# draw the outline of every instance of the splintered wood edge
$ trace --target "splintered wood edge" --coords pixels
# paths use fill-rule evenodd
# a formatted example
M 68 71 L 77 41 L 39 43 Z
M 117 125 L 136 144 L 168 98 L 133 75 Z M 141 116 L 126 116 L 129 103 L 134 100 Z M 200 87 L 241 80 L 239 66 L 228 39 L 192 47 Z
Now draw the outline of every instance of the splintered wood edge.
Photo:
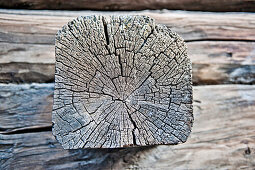
M 56 61 L 54 101 L 52 114 L 53 134 L 65 149 L 88 148 L 115 148 L 133 146 L 140 146 L 164 144 L 176 144 L 185 142 L 190 134 L 193 121 L 191 63 L 187 55 L 187 49 L 183 39 L 178 35 L 162 25 L 155 24 L 154 20 L 146 16 L 86 16 L 75 19 L 64 26 L 56 35 L 55 48 Z

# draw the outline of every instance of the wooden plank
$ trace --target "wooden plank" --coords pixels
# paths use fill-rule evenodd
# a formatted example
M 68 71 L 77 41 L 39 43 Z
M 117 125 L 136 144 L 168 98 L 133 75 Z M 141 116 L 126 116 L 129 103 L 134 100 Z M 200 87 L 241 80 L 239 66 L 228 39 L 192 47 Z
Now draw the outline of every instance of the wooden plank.
M 79 9 L 102 10 L 131 10 L 154 9 L 164 9 L 187 10 L 212 11 L 251 11 L 249 12 L 255 11 L 255 1 L 253 0 L 246 1 L 242 0 L 230 0 L 226 1 L 216 0 L 213 1 L 209 0 L 174 0 L 168 1 L 160 0 L 156 1 L 144 0 L 136 0 L 138 1 L 128 0 L 123 1 L 115 0 L 109 0 L 99 1 L 95 0 L 91 1 L 87 0 L 78 0 L 74 1 L 62 0 L 57 1 L 49 0 L 14 0 L 10 1 L 0 0 L 0 8 L 12 8 L 35 9 Z
M 184 12 L 168 11 L 166 10 L 162 12 L 156 11 L 124 12 L 122 14 L 138 14 L 151 16 L 159 23 L 164 24 L 179 34 L 186 40 L 188 47 L 188 53 L 193 63 L 193 80 L 194 84 L 209 84 L 238 83 L 251 84 L 255 83 L 254 74 L 255 70 L 254 66 L 255 60 L 255 31 L 254 33 L 255 25 L 254 20 L 255 14 L 247 13 L 212 13 L 190 12 Z M 29 11 L 5 10 L 1 9 L 0 26 L 0 82 L 4 83 L 9 82 L 52 82 L 54 79 L 54 65 L 55 61 L 54 54 L 54 38 L 56 31 L 70 20 L 80 15 L 107 14 L 112 14 L 108 12 L 82 11 Z M 119 12 L 111 12 L 115 14 L 119 14 Z
M 51 116 L 53 97 L 53 88 L 54 90 L 53 84 L 35 84 L 37 85 L 29 84 L 31 85 L 25 84 L 21 85 L 1 84 L 0 93 L 0 104 L 1 102 L 0 111 L 1 118 L 0 123 L 0 131 L 4 132 L 8 132 L 10 130 L 14 131 L 17 130 L 34 127 L 34 128 L 39 127 L 44 127 L 51 126 Z
M 193 63 L 192 66 L 193 67 L 192 74 L 192 79 L 193 85 L 228 84 L 255 84 L 255 65 L 245 64 L 199 64 Z M 14 63 L 0 64 L 0 83 L 31 83 L 35 82 L 42 83 L 47 83 L 54 82 L 54 76 L 55 64 L 29 63 L 20 63 L 12 62 Z
M 11 63 L 6 63 L 0 64 L 0 83 L 31 83 L 36 82 L 43 83 L 54 82 L 54 70 L 55 66 L 53 63 L 49 64 L 41 63 L 31 63 L 17 62 L 13 62 Z
M 75 18 L 82 15 L 82 16 L 99 14 L 104 15 L 116 14 L 117 15 L 121 14 L 126 15 L 147 15 L 155 19 L 157 23 L 165 25 L 183 37 L 185 41 L 214 40 L 230 40 L 251 41 L 255 41 L 255 35 L 254 31 L 255 25 L 254 21 L 255 13 L 225 13 L 195 12 L 173 11 L 166 10 L 162 11 L 139 11 L 121 12 L 79 11 L 39 11 L 17 10 L 8 10 L 0 9 L 0 42 L 39 44 L 54 44 L 54 37 L 57 31 L 65 24 Z
M 186 42 L 188 49 L 188 54 L 191 59 L 193 63 L 202 64 L 255 64 L 255 42 L 228 41 L 197 41 L 193 42 Z M 0 63 L 20 63 L 55 64 L 55 52 L 54 45 L 46 44 L 42 45 L 38 44 L 26 44 L 4 43 L 0 43 L 2 48 L 0 50 L 1 51 L 0 56 Z
M 124 161 L 129 162 L 130 159 L 139 152 L 146 150 L 148 150 L 153 147 L 141 147 L 122 149 L 84 149 L 68 150 L 64 150 L 60 145 L 55 139 L 50 131 L 45 132 L 29 133 L 6 135 L 0 134 L 0 169 L 24 170 L 27 169 L 91 169 L 96 170 L 107 169 L 115 169 L 115 165 L 119 168 L 123 168 Z
M 140 148 L 118 149 L 110 150 L 112 149 L 100 150 L 96 149 L 74 150 L 63 150 L 53 137 L 50 130 L 34 133 L 36 129 L 31 128 L 29 130 L 19 131 L 13 129 L 16 128 L 15 123 L 7 127 L 9 131 L 2 131 L 0 135 L 0 169 L 57 169 L 71 168 L 114 169 L 129 168 L 146 169 L 150 168 L 155 169 L 170 169 L 174 168 L 185 169 L 242 169 L 252 169 L 255 164 L 255 135 L 254 131 L 255 127 L 255 85 L 217 85 L 213 86 L 194 86 L 194 113 L 195 119 L 193 129 L 190 137 L 185 144 L 173 146 L 159 146 Z M 7 89 L 7 85 L 1 85 L 1 89 L 5 88 L 9 93 L 1 93 L 1 98 L 6 94 L 14 92 L 21 91 L 16 96 L 22 98 L 22 92 L 30 91 L 30 95 L 38 101 L 53 100 L 49 97 L 45 100 L 45 96 L 51 96 L 53 89 L 53 84 L 42 85 L 34 84 L 32 85 L 9 85 Z M 9 120 L 5 119 L 4 121 L 12 121 L 22 125 L 23 121 L 30 120 L 30 122 L 41 120 L 41 108 L 37 108 L 33 119 L 20 115 L 18 120 L 13 117 L 11 111 L 9 114 Z M 34 102 L 30 107 L 35 108 L 38 103 Z M 42 119 L 46 123 L 50 121 L 49 119 Z M 15 97 L 10 97 L 10 100 L 15 100 Z M 0 118 L 0 125 L 4 123 Z M 42 90 L 46 92 L 42 96 Z M 51 116 L 49 110 L 47 116 Z M 40 126 L 45 126 L 41 123 Z M 25 101 L 28 100 L 24 97 Z
M 188 49 L 188 54 L 194 64 L 234 64 L 247 65 L 251 65 L 255 64 L 255 42 L 251 42 L 231 41 L 197 41 L 195 42 L 189 42 L 187 43 Z
M 147 15 L 155 19 L 157 23 L 165 24 L 184 38 L 188 46 L 188 53 L 193 63 L 193 80 L 194 84 L 211 84 L 234 83 L 240 83 L 251 84 L 255 83 L 254 76 L 255 50 L 255 21 L 254 23 L 255 14 L 249 13 L 213 13 L 191 12 L 165 11 L 155 11 L 123 12 L 122 14 L 137 15 L 135 14 Z M 49 82 L 54 80 L 54 37 L 58 29 L 72 19 L 80 15 L 107 14 L 121 14 L 118 12 L 72 11 L 36 11 L 14 10 L 8 10 L 0 9 L 0 82 L 4 83 L 9 82 Z
M 255 44 L 252 42 L 238 42 L 232 41 L 228 42 L 220 41 L 203 41 L 201 42 L 193 42 L 187 43 L 188 47 L 188 54 L 193 63 L 193 82 L 195 85 L 204 84 L 213 84 L 234 83 L 251 84 L 255 84 L 255 54 L 254 50 Z M 41 82 L 54 82 L 54 77 L 55 68 L 54 45 L 38 45 L 16 44 L 5 43 L 3 53 L 5 54 L 0 54 L 0 82 L 4 83 Z

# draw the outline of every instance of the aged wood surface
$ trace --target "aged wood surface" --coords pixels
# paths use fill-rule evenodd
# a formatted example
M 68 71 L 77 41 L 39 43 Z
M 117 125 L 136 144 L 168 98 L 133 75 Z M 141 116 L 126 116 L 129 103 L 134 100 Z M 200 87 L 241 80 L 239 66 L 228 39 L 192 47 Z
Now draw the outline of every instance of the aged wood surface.
M 192 168 L 197 169 L 254 169 L 255 152 L 254 139 L 255 130 L 254 101 L 255 91 L 253 85 L 230 85 L 194 86 L 194 98 L 195 102 L 194 109 L 195 123 L 190 137 L 186 143 L 178 146 L 160 146 L 142 149 L 138 148 L 123 150 L 108 150 L 100 151 L 92 149 L 67 151 L 62 149 L 51 133 L 51 112 L 53 96 L 53 84 L 29 85 L 9 85 L 0 86 L 0 132 L 0 169 L 66 169 L 70 168 L 83 169 L 123 169 L 127 168 L 154 169 L 171 169 L 175 168 L 184 169 Z M 193 84 L 254 83 L 255 33 L 254 13 L 213 13 L 164 11 L 121 12 L 123 14 L 143 14 L 155 18 L 158 23 L 164 24 L 185 38 L 188 48 L 188 54 L 193 62 Z M 6 10 L 0 9 L 0 82 L 54 82 L 54 37 L 57 30 L 69 21 L 81 15 L 106 14 L 119 14 L 120 12 L 70 11 L 44 11 Z M 27 102 L 22 102 L 23 97 Z
M 28 85 L 28 84 L 17 86 L 9 84 L 2 84 L 0 91 L 0 117 L 1 115 L 0 130 L 6 133 L 10 131 L 15 132 L 13 131 L 18 131 L 26 129 L 34 128 L 51 127 L 51 118 L 50 114 L 52 110 L 53 94 L 52 95 L 53 89 L 52 84 L 44 84 Z
M 188 53 L 193 63 L 193 80 L 194 84 L 211 84 L 234 83 L 240 83 L 251 84 L 255 83 L 254 75 L 255 69 L 254 65 L 255 51 L 255 24 L 254 22 L 255 14 L 249 13 L 213 13 L 191 12 L 184 12 L 168 11 L 166 10 L 161 12 L 157 11 L 123 12 L 122 14 L 138 14 L 147 15 L 155 19 L 157 23 L 165 24 L 184 38 L 187 43 L 188 49 Z M 52 82 L 54 79 L 54 37 L 58 29 L 69 21 L 80 15 L 105 14 L 120 14 L 119 12 L 110 12 L 68 11 L 28 11 L 6 10 L 0 9 L 0 82 Z
M 255 0 L 229 0 L 225 1 L 219 0 L 169 0 L 168 1 L 164 0 L 159 0 L 155 1 L 149 0 L 105 0 L 101 1 L 97 0 L 77 0 L 75 1 L 63 0 L 14 0 L 8 1 L 4 0 L 0 0 L 0 7 L 3 8 L 40 9 L 81 9 L 104 10 L 131 10 L 154 9 L 163 9 L 186 10 L 211 11 L 255 11 Z
M 65 24 L 71 20 L 79 16 L 96 15 L 94 14 L 107 15 L 118 14 L 129 15 L 146 15 L 155 19 L 157 23 L 166 25 L 176 32 L 187 41 L 212 40 L 228 40 L 255 41 L 255 34 L 253 30 L 255 26 L 254 19 L 255 13 L 222 13 L 202 12 L 172 11 L 168 10 L 158 11 L 149 11 L 151 10 L 133 12 L 135 11 L 126 12 L 128 11 L 118 12 L 114 11 L 110 12 L 96 11 L 53 11 L 19 10 L 10 10 L 0 9 L 0 15 L 1 33 L 0 42 L 36 44 L 54 44 L 54 37 L 57 31 Z
M 255 65 L 254 67 L 255 59 L 255 43 L 251 42 L 239 42 L 231 41 L 227 42 L 217 41 L 209 42 L 211 41 L 204 41 L 200 42 L 193 42 L 187 43 L 188 49 L 188 53 L 193 63 L 193 84 L 197 85 L 202 84 L 215 84 L 230 83 L 255 84 Z M 32 82 L 53 82 L 54 80 L 55 63 L 54 52 L 54 45 L 46 45 L 8 44 L 4 43 L 3 53 L 0 56 L 0 82 L 4 83 L 13 82 L 17 83 Z
M 184 143 L 190 134 L 193 121 L 191 67 L 191 62 L 187 55 L 187 50 L 183 39 L 165 26 L 156 24 L 152 18 L 145 16 L 109 16 L 96 15 L 92 16 L 80 17 L 71 21 L 57 32 L 55 45 L 56 53 L 55 86 L 52 116 L 53 128 L 53 134 L 65 149 L 90 148 L 115 148 L 133 146 L 142 146 L 160 144 L 173 144 Z
M 115 169 L 123 169 L 124 167 L 123 163 L 125 164 L 129 163 L 133 156 L 140 152 L 150 149 L 154 147 L 139 147 L 124 149 L 87 149 L 65 150 L 59 144 L 52 135 L 51 131 L 45 131 L 47 132 L 25 133 L 20 134 L 4 135 L 0 134 L 0 170 L 12 170 L 35 169 L 47 169 L 51 170 L 62 169 L 86 169 L 90 170 Z
M 22 106 L 23 102 L 18 110 L 13 110 L 13 108 L 3 108 L 1 104 L 1 114 L 4 109 L 6 114 L 9 112 L 10 116 L 0 120 L 0 125 L 4 125 L 5 131 L 1 126 L 0 143 L 0 169 L 65 169 L 69 168 L 84 169 L 128 169 L 132 168 L 145 169 L 170 169 L 174 168 L 185 169 L 253 169 L 255 165 L 255 85 L 230 85 L 194 86 L 194 112 L 195 120 L 191 135 L 186 143 L 174 146 L 161 146 L 140 148 L 116 149 L 110 149 L 100 150 L 96 149 L 74 150 L 63 150 L 62 148 L 54 138 L 50 129 L 45 129 L 38 132 L 39 127 L 33 128 L 35 126 L 34 122 L 41 120 L 40 126 L 43 128 L 51 124 L 51 111 L 42 107 L 38 107 L 38 103 L 47 103 L 49 109 L 52 105 L 54 84 L 12 85 L 0 84 L 1 103 L 7 99 L 9 103 L 13 103 L 18 97 L 20 102 L 22 98 L 34 108 L 33 116 L 29 117 L 18 111 L 28 109 L 26 105 Z M 16 122 L 19 117 L 19 125 L 26 124 L 26 128 L 22 131 L 16 129 L 22 128 L 10 122 Z M 36 102 L 30 102 L 34 99 Z M 31 99 L 27 97 L 31 95 Z

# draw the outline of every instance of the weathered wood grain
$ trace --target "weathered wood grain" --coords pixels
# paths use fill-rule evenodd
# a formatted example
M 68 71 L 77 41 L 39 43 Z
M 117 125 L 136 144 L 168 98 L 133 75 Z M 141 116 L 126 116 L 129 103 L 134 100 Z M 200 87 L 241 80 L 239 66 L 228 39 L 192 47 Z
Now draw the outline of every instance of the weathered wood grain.
M 0 169 L 105 169 L 170 169 L 174 168 L 185 169 L 253 169 L 255 165 L 255 135 L 254 131 L 255 127 L 255 85 L 215 85 L 213 86 L 194 86 L 194 112 L 195 120 L 191 135 L 186 143 L 174 146 L 160 146 L 148 148 L 109 149 L 103 150 L 94 149 L 76 150 L 64 150 L 53 137 L 50 131 L 33 133 L 35 129 L 31 128 L 24 132 L 14 131 L 15 124 L 4 126 L 10 129 L 9 133 L 1 131 L 0 140 Z M 23 93 L 31 92 L 30 96 L 39 102 L 48 101 L 49 105 L 48 108 L 52 107 L 52 97 L 45 98 L 45 96 L 52 96 L 54 84 L 42 85 L 37 84 L 31 85 L 6 85 L 0 84 L 0 90 L 4 89 L 15 96 L 15 92 L 20 89 L 17 97 L 21 97 Z M 0 120 L 0 126 L 6 121 L 15 122 L 21 125 L 23 121 L 32 123 L 40 119 L 44 111 L 42 107 L 38 107 L 34 112 L 33 118 L 20 116 L 18 120 L 10 115 L 9 119 Z M 51 115 L 50 111 L 47 111 L 47 119 L 42 119 L 47 125 L 50 124 Z M 15 97 L 5 98 L 10 103 L 15 102 Z M 37 102 L 29 104 L 36 109 Z M 1 93 L 1 98 L 7 93 Z M 23 100 L 28 100 L 25 96 Z M 45 94 L 41 95 L 44 90 Z M 17 111 L 15 114 L 19 115 Z M 46 126 L 42 124 L 40 126 Z
M 231 51 L 221 47 L 213 47 L 210 45 L 207 47 L 201 49 L 201 51 L 197 51 L 197 48 L 189 48 L 188 53 L 193 61 L 193 69 L 192 73 L 194 85 L 222 84 L 255 84 L 255 72 L 254 59 L 255 53 L 249 49 L 249 45 L 241 43 L 233 43 L 236 44 L 229 49 L 235 49 L 236 46 L 241 47 L 245 49 L 244 54 L 242 51 L 228 52 Z M 16 62 L 4 63 L 0 64 L 0 83 L 29 83 L 38 82 L 42 83 L 49 82 L 53 82 L 54 78 L 55 64 L 51 61 L 54 57 L 46 56 L 51 59 L 45 59 L 41 57 L 35 57 L 34 59 L 32 54 L 31 57 L 24 58 L 24 60 L 32 60 L 25 62 Z M 7 60 L 19 60 L 18 57 L 11 57 Z M 197 47 L 203 47 L 203 43 L 197 43 Z M 38 61 L 38 63 L 33 63 L 33 59 L 34 62 Z M 223 43 L 217 42 L 221 45 Z M 13 56 L 19 56 L 14 54 Z M 48 60 L 51 63 L 47 63 Z M 45 52 L 43 50 L 42 54 Z
M 197 85 L 202 84 L 216 84 L 231 83 L 254 84 L 255 82 L 254 76 L 255 68 L 255 43 L 253 42 L 227 41 L 229 42 L 221 41 L 202 41 L 200 42 L 191 42 L 187 43 L 188 49 L 188 54 L 190 57 L 193 64 L 193 84 Z M 3 51 L 0 55 L 0 82 L 4 83 L 13 82 L 17 83 L 28 82 L 54 82 L 55 63 L 54 50 L 54 45 L 37 45 L 19 44 L 3 43 L 4 45 Z
M 187 41 L 212 40 L 226 40 L 255 41 L 255 35 L 254 31 L 255 25 L 254 21 L 255 13 L 219 13 L 172 11 L 165 10 L 163 11 L 141 11 L 119 12 L 81 11 L 45 11 L 13 10 L 8 10 L 0 9 L 1 18 L 0 19 L 0 42 L 12 43 L 41 44 L 54 44 L 54 37 L 57 31 L 64 25 L 71 20 L 79 16 L 96 15 L 94 14 L 105 15 L 119 14 L 128 15 L 145 15 L 154 18 L 157 23 L 166 25 L 167 27 L 176 32 Z
M 220 86 L 211 86 L 195 87 L 194 91 L 195 107 L 194 113 L 195 118 L 194 125 L 191 136 L 185 144 L 171 147 L 165 146 L 159 146 L 155 149 L 137 155 L 138 159 L 134 160 L 134 164 L 127 167 L 142 169 L 225 169 L 254 169 L 255 165 L 255 97 L 255 86 L 225 85 Z
M 188 48 L 188 54 L 194 64 L 239 64 L 246 65 L 244 64 L 250 65 L 255 64 L 255 42 L 230 41 L 213 41 L 207 40 L 209 41 L 203 41 L 187 42 L 186 44 Z M 1 43 L 0 64 L 11 63 L 25 63 L 29 64 L 31 63 L 38 64 L 42 63 L 43 64 L 55 64 L 55 58 L 54 51 L 55 53 L 54 45 L 49 45 L 47 44 L 43 45 L 33 44 L 27 44 Z
M 247 13 L 211 13 L 166 11 L 161 12 L 157 11 L 123 12 L 123 14 L 139 14 L 151 16 L 159 23 L 164 24 L 182 36 L 187 41 L 188 53 L 192 60 L 194 69 L 193 74 L 193 80 L 194 84 L 211 84 L 234 83 L 241 83 L 254 84 L 254 80 L 255 36 L 255 25 L 254 20 L 255 14 Z M 54 80 L 54 38 L 55 34 L 60 27 L 77 16 L 82 15 L 103 14 L 119 14 L 119 12 L 71 11 L 28 11 L 6 10 L 0 9 L 0 82 L 4 83 L 9 82 L 49 82 Z M 242 77 L 250 77 L 249 81 L 245 78 L 243 81 Z M 239 67 L 243 68 L 241 72 L 237 69 Z
M 0 64 L 0 83 L 31 83 L 35 82 L 42 83 L 54 82 L 54 71 L 55 65 L 51 63 L 52 64 L 44 63 L 34 63 L 14 62 L 10 62 L 12 63 L 8 63 Z
M 17 131 L 27 129 L 25 128 L 47 127 L 51 126 L 51 116 L 53 97 L 53 91 L 54 87 L 50 84 L 39 84 L 33 85 L 24 84 L 26 85 L 21 85 L 1 84 L 0 93 L 0 114 L 1 120 L 0 127 L 0 131 L 6 133 L 10 131 Z
M 4 0 L 0 0 L 0 7 L 3 8 L 38 9 L 67 9 L 71 10 L 76 9 L 104 10 L 132 10 L 155 9 L 163 9 L 186 10 L 211 11 L 246 11 L 255 12 L 255 0 L 231 0 L 225 1 L 217 0 L 211 1 L 213 0 L 173 0 L 169 1 L 161 0 L 156 1 L 148 0 L 121 0 L 123 1 L 117 0 L 106 0 L 102 1 L 94 0 L 93 1 L 89 0 L 75 0 L 77 1 L 61 0 L 56 1 L 54 0 L 14 0 L 8 1 Z
M 191 63 L 187 55 L 187 50 L 183 39 L 165 26 L 156 24 L 152 18 L 145 16 L 110 16 L 94 15 L 92 16 L 78 17 L 62 27 L 57 33 L 55 47 L 56 63 L 54 101 L 52 114 L 53 134 L 65 149 L 90 148 L 116 148 L 132 146 L 142 146 L 160 144 L 176 144 L 185 142 L 191 131 L 193 121 L 192 96 Z
M 92 170 L 111 169 L 115 169 L 115 166 L 118 166 L 118 169 L 122 169 L 123 165 L 122 164 L 124 161 L 128 163 L 131 158 L 139 152 L 142 152 L 146 150 L 149 150 L 154 147 L 142 147 L 123 149 L 84 149 L 68 150 L 64 150 L 60 145 L 55 139 L 50 131 L 46 131 L 47 132 L 28 133 L 5 135 L 0 134 L 0 169 L 2 170 L 45 169 L 49 170 L 62 169 L 87 169 Z

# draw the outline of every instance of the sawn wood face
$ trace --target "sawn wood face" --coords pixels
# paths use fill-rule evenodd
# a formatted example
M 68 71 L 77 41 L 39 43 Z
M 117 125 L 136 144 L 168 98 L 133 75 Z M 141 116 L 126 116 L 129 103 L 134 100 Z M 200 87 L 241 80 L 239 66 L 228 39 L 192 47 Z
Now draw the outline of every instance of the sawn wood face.
M 185 142 L 190 133 L 193 121 L 192 106 L 192 94 L 191 63 L 187 55 L 186 46 L 183 39 L 165 26 L 156 24 L 153 19 L 143 16 L 89 16 L 85 17 L 79 17 L 66 25 L 57 33 L 55 47 L 56 60 L 54 102 L 52 115 L 53 127 L 53 134 L 65 149 L 88 148 L 115 148 L 133 146 L 142 146 L 160 144 L 176 144 Z

